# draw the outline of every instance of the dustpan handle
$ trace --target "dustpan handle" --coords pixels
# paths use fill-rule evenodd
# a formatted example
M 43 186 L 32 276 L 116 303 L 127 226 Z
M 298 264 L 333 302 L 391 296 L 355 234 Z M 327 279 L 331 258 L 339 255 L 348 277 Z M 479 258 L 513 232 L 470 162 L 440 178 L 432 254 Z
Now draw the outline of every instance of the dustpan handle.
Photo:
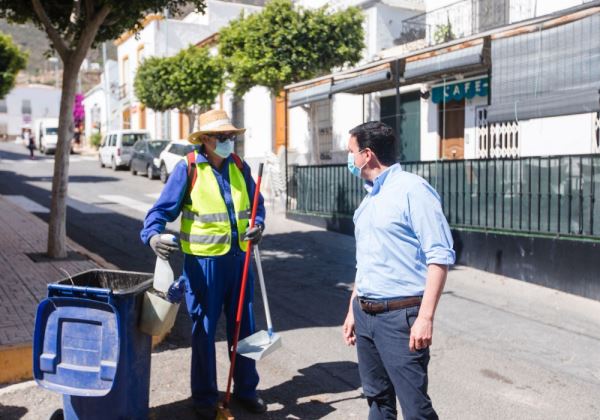
M 255 261 L 257 269 L 262 297 L 264 306 L 268 331 L 268 335 L 271 336 L 273 331 L 272 326 L 270 311 L 269 307 L 264 279 L 261 260 L 260 253 L 258 246 L 255 246 L 254 249 Z

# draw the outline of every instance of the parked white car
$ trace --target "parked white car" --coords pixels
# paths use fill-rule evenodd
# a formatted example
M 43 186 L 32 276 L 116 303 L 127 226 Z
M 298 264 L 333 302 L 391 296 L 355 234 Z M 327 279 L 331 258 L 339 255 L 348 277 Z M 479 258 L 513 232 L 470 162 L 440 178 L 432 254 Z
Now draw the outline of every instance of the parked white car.
M 131 159 L 134 144 L 139 140 L 150 139 L 150 133 L 144 130 L 115 130 L 107 133 L 103 140 L 99 150 L 99 158 L 101 167 L 110 166 L 114 171 L 121 167 L 129 167 Z
M 33 133 L 36 146 L 41 153 L 48 154 L 56 151 L 58 136 L 58 125 L 59 123 L 58 118 L 44 118 L 33 121 Z
M 163 183 L 166 183 L 168 178 L 178 162 L 182 160 L 188 153 L 194 150 L 194 146 L 186 140 L 175 140 L 170 142 L 160 154 L 158 163 L 160 178 Z

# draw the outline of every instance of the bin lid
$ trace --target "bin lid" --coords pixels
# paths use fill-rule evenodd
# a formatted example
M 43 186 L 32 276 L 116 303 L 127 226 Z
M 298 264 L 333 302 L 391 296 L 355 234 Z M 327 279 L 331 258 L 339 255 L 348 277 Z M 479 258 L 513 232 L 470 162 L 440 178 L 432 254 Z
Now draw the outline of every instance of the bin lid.
M 33 367 L 35 380 L 42 387 L 53 391 L 76 396 L 104 396 L 110 392 L 116 377 L 120 347 L 118 313 L 112 303 L 72 297 L 52 297 L 44 300 L 38 306 L 35 324 L 33 348 Z

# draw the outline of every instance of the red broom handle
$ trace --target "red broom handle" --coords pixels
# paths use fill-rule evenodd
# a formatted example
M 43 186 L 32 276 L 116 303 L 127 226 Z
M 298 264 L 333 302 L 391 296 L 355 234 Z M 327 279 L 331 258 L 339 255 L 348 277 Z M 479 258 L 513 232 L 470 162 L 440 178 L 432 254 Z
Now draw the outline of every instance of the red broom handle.
M 228 378 L 227 388 L 224 403 L 225 407 L 229 403 L 231 395 L 231 386 L 235 365 L 237 348 L 241 326 L 241 322 L 243 311 L 243 305 L 245 297 L 246 287 L 250 261 L 252 246 L 252 242 L 249 241 L 247 247 L 244 263 L 240 293 L 237 310 L 236 319 L 236 326 L 234 335 L 232 348 L 230 354 L 230 368 Z M 250 222 L 250 228 L 254 227 L 258 206 L 263 168 L 264 164 L 260 162 L 253 200 Z

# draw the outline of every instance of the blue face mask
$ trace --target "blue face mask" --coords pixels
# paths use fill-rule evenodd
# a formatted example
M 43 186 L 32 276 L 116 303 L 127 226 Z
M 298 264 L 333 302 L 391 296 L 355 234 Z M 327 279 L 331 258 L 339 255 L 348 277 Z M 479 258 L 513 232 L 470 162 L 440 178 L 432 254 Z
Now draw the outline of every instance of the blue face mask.
M 234 149 L 234 145 L 232 140 L 229 139 L 222 142 L 221 141 L 217 141 L 216 147 L 214 151 L 217 155 L 223 158 L 227 158 L 232 153 Z
M 353 175 L 360 178 L 361 176 L 361 172 L 362 168 L 366 165 L 366 161 L 365 164 L 360 167 L 355 166 L 355 161 L 353 152 L 349 152 L 348 155 L 348 161 L 347 163 L 348 169 L 352 175 Z

